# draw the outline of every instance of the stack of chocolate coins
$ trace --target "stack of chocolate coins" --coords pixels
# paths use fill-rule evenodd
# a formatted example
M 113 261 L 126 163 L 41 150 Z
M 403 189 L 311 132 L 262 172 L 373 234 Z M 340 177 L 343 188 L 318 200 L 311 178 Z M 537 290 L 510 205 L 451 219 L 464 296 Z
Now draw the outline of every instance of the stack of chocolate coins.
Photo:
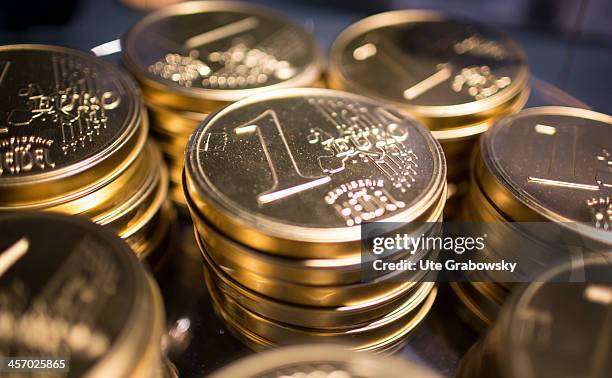
M 430 128 L 443 147 L 448 165 L 449 195 L 445 217 L 454 216 L 467 186 L 470 154 L 479 136 L 497 119 L 521 109 L 529 96 L 529 75 L 526 57 L 522 49 L 501 31 L 486 25 L 453 19 L 440 13 L 429 11 L 395 11 L 371 16 L 350 26 L 338 36 L 331 49 L 330 57 L 329 84 L 331 88 L 345 90 L 368 96 L 395 107 L 421 121 Z
M 542 240 L 547 237 L 533 225 L 522 227 L 514 222 L 552 222 L 560 228 L 559 234 L 569 237 L 574 235 L 594 247 L 612 245 L 612 159 L 609 152 L 612 145 L 612 117 L 588 110 L 565 107 L 541 107 L 527 109 L 496 124 L 482 137 L 473 165 L 472 179 L 463 209 L 463 219 L 472 222 L 485 222 L 502 225 L 495 227 L 504 237 L 490 238 L 486 251 L 479 256 L 494 262 L 522 253 L 523 266 L 532 270 L 539 266 L 543 269 L 555 252 L 546 249 L 554 248 L 554 240 Z M 482 325 L 489 324 L 495 317 L 512 285 L 490 275 L 482 282 L 452 284 L 453 289 Z M 535 240 L 524 244 L 531 247 L 520 251 L 521 239 Z
M 0 215 L 0 318 L 2 322 L 0 329 L 0 353 L 3 357 L 30 358 L 42 357 L 37 366 L 23 366 L 37 369 L 35 373 L 56 376 L 135 377 L 170 377 L 165 372 L 160 346 L 164 325 L 164 308 L 157 285 L 132 253 L 128 245 L 106 228 L 93 224 L 85 218 L 47 213 Z M 5 359 L 2 371 L 10 376 L 24 376 L 24 370 L 11 371 Z
M 150 14 L 137 23 L 125 36 L 122 42 L 124 64 L 140 83 L 151 117 L 152 133 L 160 145 L 170 169 L 171 195 L 175 202 L 184 205 L 181 182 L 185 146 L 190 135 L 207 115 L 229 103 L 250 95 L 277 88 L 313 86 L 320 78 L 321 55 L 318 45 L 312 36 L 290 20 L 274 11 L 244 3 L 197 1 L 171 6 Z
M 282 345 L 318 341 L 346 343 L 356 350 L 391 351 L 399 346 L 428 313 L 436 294 L 435 285 L 397 271 L 389 272 L 372 279 L 365 279 L 363 274 L 360 224 L 373 221 L 399 222 L 420 235 L 438 231 L 446 198 L 445 163 L 441 147 L 428 130 L 413 119 L 366 98 L 342 92 L 319 89 L 285 89 L 259 95 L 234 103 L 207 119 L 192 136 L 187 147 L 185 170 L 185 194 L 206 265 L 206 282 L 217 311 L 232 331 L 254 349 Z M 428 255 L 431 251 L 425 250 L 417 256 Z
M 156 250 L 171 234 L 174 213 L 167 200 L 168 178 L 160 153 L 154 145 L 146 142 L 148 128 L 147 119 L 138 90 L 132 80 L 112 65 L 88 54 L 59 47 L 36 45 L 15 45 L 0 47 L 0 59 L 4 65 L 1 88 L 0 113 L 3 119 L 0 126 L 0 212 L 46 210 L 86 216 L 100 224 L 110 226 L 130 244 L 139 257 L 146 257 Z

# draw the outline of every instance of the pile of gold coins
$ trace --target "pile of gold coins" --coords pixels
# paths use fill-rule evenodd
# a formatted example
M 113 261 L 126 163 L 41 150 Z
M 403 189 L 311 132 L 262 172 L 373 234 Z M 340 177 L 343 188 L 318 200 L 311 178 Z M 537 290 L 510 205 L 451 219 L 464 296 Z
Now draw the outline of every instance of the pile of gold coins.
M 164 327 L 164 308 L 157 285 L 126 244 L 109 230 L 94 224 L 84 218 L 50 213 L 0 215 L 0 318 L 2 322 L 0 329 L 0 355 L 7 358 L 19 353 L 15 358 L 30 359 L 34 356 L 44 356 L 42 362 L 55 370 L 37 367 L 49 376 L 147 377 L 172 378 L 172 370 L 162 357 L 160 343 Z M 33 376 L 44 373 L 12 369 L 3 362 L 3 377 Z
M 582 260 L 555 265 L 549 268 L 532 282 L 513 294 L 511 299 L 505 304 L 498 318 L 487 335 L 471 348 L 465 356 L 455 374 L 459 378 L 501 377 L 506 378 L 576 376 L 607 377 L 612 369 L 610 338 L 610 307 L 612 303 L 612 286 L 609 279 L 612 274 L 612 258 L 608 255 L 593 255 Z M 581 277 L 574 275 L 580 271 Z
M 227 366 L 212 374 L 209 378 L 248 378 L 271 377 L 356 378 L 405 378 L 407 371 L 412 378 L 440 378 L 438 374 L 417 363 L 395 357 L 375 355 L 366 353 L 357 353 L 349 351 L 339 346 L 324 344 L 314 344 L 314 345 L 286 347 L 244 358 Z
M 462 219 L 472 222 L 486 222 L 504 225 L 496 229 L 498 236 L 489 238 L 487 250 L 479 256 L 488 261 L 499 261 L 503 259 L 520 260 L 523 267 L 544 269 L 558 251 L 551 251 L 555 243 L 547 239 L 550 233 L 535 226 L 521 227 L 513 222 L 552 222 L 559 226 L 559 234 L 573 235 L 587 243 L 590 249 L 611 245 L 612 205 L 609 194 L 612 183 L 610 148 L 612 117 L 588 110 L 553 106 L 528 109 L 499 121 L 482 138 L 474 161 L 469 193 L 463 207 Z M 513 285 L 490 274 L 483 282 L 451 283 L 452 287 L 468 309 L 467 313 L 480 328 L 492 322 Z M 529 245 L 527 254 L 525 249 L 521 245 Z
M 23 211 L 44 210 L 85 216 L 102 225 L 108 225 L 127 241 L 139 257 L 144 258 L 161 249 L 171 236 L 175 212 L 167 200 L 168 176 L 160 154 L 155 145 L 147 141 L 148 125 L 138 90 L 133 81 L 114 66 L 88 54 L 59 47 L 36 45 L 0 46 L 0 61 L 9 62 L 4 66 L 1 107 L 6 117 L 0 128 L 0 213 Z
M 418 119 L 429 128 L 442 145 L 448 165 L 449 198 L 444 218 L 454 217 L 467 187 L 470 155 L 479 136 L 497 119 L 520 110 L 526 102 L 530 92 L 527 60 L 523 50 L 501 31 L 485 25 L 450 19 L 438 12 L 405 10 L 378 14 L 356 22 L 342 32 L 335 41 L 330 51 L 329 84 L 331 88 L 350 91 L 374 98 Z
M 393 272 L 368 280 L 362 279 L 360 224 L 367 221 L 386 221 L 425 225 L 430 228 L 418 232 L 435 232 L 441 220 L 446 188 L 444 157 L 440 146 L 428 130 L 414 120 L 371 100 L 343 92 L 319 89 L 289 89 L 270 92 L 232 104 L 209 118 L 193 134 L 187 147 L 185 173 L 185 193 L 207 269 L 206 280 L 215 308 L 231 330 L 248 345 L 255 349 L 281 345 L 322 341 L 347 344 L 354 350 L 391 351 L 402 345 L 408 335 L 425 318 L 436 296 L 436 285 Z
M 358 21 L 341 32 L 330 49 L 327 70 L 317 41 L 304 27 L 269 9 L 238 2 L 188 1 L 148 13 L 121 38 L 121 61 L 134 80 L 104 59 L 66 48 L 42 45 L 8 45 L 0 48 L 0 356 L 22 351 L 32 356 L 57 356 L 69 351 L 71 375 L 173 378 L 178 374 L 160 350 L 165 311 L 156 285 L 138 259 L 145 259 L 156 269 L 175 247 L 176 208 L 190 212 L 197 248 L 203 259 L 201 289 L 207 291 L 217 316 L 238 339 L 255 351 L 279 346 L 279 351 L 259 354 L 218 371 L 213 377 L 401 377 L 437 377 L 425 369 L 362 352 L 391 353 L 400 349 L 429 314 L 439 289 L 427 269 L 372 272 L 371 262 L 437 261 L 442 247 L 399 248 L 374 258 L 367 254 L 368 227 L 374 224 L 383 235 L 443 236 L 443 220 L 492 225 L 485 247 L 473 258 L 479 262 L 520 261 L 517 272 L 478 271 L 467 280 L 449 284 L 460 316 L 476 330 L 489 333 L 470 351 L 457 372 L 457 377 L 516 377 L 600 375 L 610 371 L 609 340 L 611 294 L 609 257 L 612 235 L 612 117 L 589 110 L 555 106 L 523 109 L 533 89 L 526 54 L 513 40 L 495 27 L 451 18 L 439 12 L 406 10 L 383 13 Z M 550 262 L 565 256 L 554 244 L 572 237 L 599 253 L 554 267 Z M 520 223 L 546 223 L 551 235 Z M 316 342 L 342 345 L 292 346 Z M 517 282 L 532 282 L 516 292 Z
M 318 82 L 321 74 L 321 54 L 317 43 L 311 35 L 282 15 L 267 9 L 241 3 L 213 2 L 196 1 L 177 4 L 152 13 L 142 19 L 126 34 L 122 41 L 124 64 L 140 83 L 151 120 L 152 135 L 158 143 L 169 166 L 171 185 L 171 198 L 180 205 L 185 205 L 181 184 L 185 148 L 190 135 L 208 114 L 242 98 L 276 88 L 312 86 Z

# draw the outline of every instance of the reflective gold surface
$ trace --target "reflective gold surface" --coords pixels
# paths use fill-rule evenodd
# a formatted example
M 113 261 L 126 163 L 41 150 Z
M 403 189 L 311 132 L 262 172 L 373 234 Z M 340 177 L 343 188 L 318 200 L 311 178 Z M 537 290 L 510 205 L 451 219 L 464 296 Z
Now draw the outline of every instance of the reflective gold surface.
M 435 284 L 422 282 L 425 276 L 399 271 L 364 279 L 360 243 L 360 225 L 367 220 L 407 221 L 405 232 L 421 235 L 438 235 L 447 194 L 444 162 L 440 146 L 425 128 L 412 119 L 365 98 L 341 92 L 317 89 L 295 89 L 276 91 L 242 100 L 210 116 L 191 137 L 186 155 L 184 178 L 184 196 L 192 217 L 197 243 L 207 266 L 205 279 L 216 310 L 227 325 L 245 344 L 254 349 L 319 340 L 348 343 L 351 348 L 389 353 L 402 345 L 412 330 L 421 323 L 431 307 L 436 294 Z M 413 259 L 412 255 L 400 252 L 388 256 L 387 261 Z M 437 253 L 429 250 L 419 250 L 417 256 Z
M 345 344 L 351 349 L 361 351 L 383 352 L 397 344 L 404 342 L 411 332 L 425 317 L 433 304 L 437 290 L 434 286 L 424 300 L 424 301 L 401 308 L 391 313 L 377 322 L 373 322 L 370 326 L 364 324 L 362 329 L 358 328 L 343 332 L 292 327 L 281 323 L 272 322 L 234 303 L 226 297 L 216 297 L 215 290 L 209 290 L 216 310 L 234 332 L 238 333 L 242 338 L 246 337 L 251 340 L 248 346 L 257 349 L 263 349 L 275 346 L 317 341 L 340 342 Z M 412 316 L 405 317 L 414 309 Z M 224 298 L 225 302 L 218 302 Z
M 170 232 L 173 218 L 169 210 L 162 211 L 162 205 L 168 196 L 168 174 L 159 151 L 153 143 L 147 143 L 148 121 L 139 92 L 132 80 L 114 66 L 91 55 L 60 47 L 36 45 L 1 46 L 0 54 L 11 61 L 11 88 L 5 85 L 0 88 L 4 101 L 0 105 L 8 114 L 8 126 L 0 131 L 0 142 L 3 161 L 0 170 L 0 213 L 40 210 L 85 216 L 97 223 L 111 227 L 134 248 L 136 253 L 143 258 Z M 31 65 L 46 65 L 35 77 L 26 69 Z
M 612 239 L 607 231 L 611 219 L 607 211 L 610 207 L 607 203 L 612 193 L 610 175 L 609 141 L 612 137 L 612 117 L 604 114 L 582 109 L 563 107 L 541 107 L 529 109 L 498 123 L 481 141 L 481 163 L 476 165 L 476 173 L 486 195 L 506 214 L 517 221 L 539 219 L 543 218 L 563 224 L 573 223 L 577 229 L 572 231 L 587 234 L 594 238 L 604 240 L 609 243 Z
M 0 224 L 3 213 L 39 210 L 83 216 L 111 228 L 156 272 L 174 248 L 176 205 L 192 217 L 195 240 L 204 262 L 203 288 L 210 294 L 197 298 L 188 290 L 168 293 L 186 298 L 179 307 L 204 299 L 209 314 L 216 312 L 233 335 L 254 350 L 317 342 L 342 343 L 341 349 L 389 354 L 402 347 L 431 310 L 439 289 L 421 275 L 393 273 L 371 278 L 363 276 L 360 225 L 374 221 L 407 222 L 405 233 L 437 236 L 442 219 L 502 223 L 477 259 L 487 261 L 523 253 L 512 249 L 517 239 L 537 236 L 516 233 L 513 221 L 578 222 L 565 231 L 612 244 L 610 116 L 580 109 L 553 107 L 522 110 L 531 92 L 529 71 L 523 50 L 497 29 L 428 11 L 398 11 L 371 16 L 348 27 L 332 45 L 327 85 L 366 96 L 373 100 L 337 91 L 299 88 L 321 86 L 321 53 L 312 36 L 284 16 L 245 3 L 193 1 L 148 14 L 123 37 L 123 62 L 143 88 L 143 94 L 118 70 L 86 54 L 56 47 L 28 45 L 0 47 L 0 62 L 10 80 L 0 104 L 7 121 L 0 124 Z M 567 308 L 586 309 L 600 317 L 570 321 L 566 329 L 588 329 L 579 335 L 562 334 L 580 347 L 606 334 L 606 312 L 593 311 L 589 290 L 552 292 L 533 284 L 507 304 L 514 283 L 490 281 L 496 274 L 481 273 L 471 282 L 450 283 L 461 316 L 480 333 L 495 325 L 482 346 L 456 376 L 519 376 L 529 360 L 544 376 L 555 369 L 558 356 L 565 356 L 563 367 L 574 363 L 558 339 L 524 337 L 536 321 L 540 336 L 560 335 L 556 320 L 566 321 Z M 136 272 L 106 292 L 80 292 L 75 301 L 112 295 L 124 305 L 100 309 L 96 320 L 104 331 L 122 324 L 122 335 L 95 364 L 87 376 L 176 377 L 178 373 L 162 354 L 158 344 L 165 320 L 158 288 L 149 276 Z M 434 376 L 422 371 L 393 364 L 371 368 L 385 360 L 354 359 L 324 346 L 316 350 L 302 347 L 288 353 L 252 361 L 218 373 L 218 377 L 273 375 L 330 377 Z M 83 253 L 92 260 L 79 284 L 110 282 L 119 275 L 109 269 L 103 278 L 88 273 L 108 268 L 101 257 L 114 248 Z M 182 342 L 207 337 L 210 326 L 201 316 L 190 317 L 179 311 L 175 330 L 186 326 Z M 96 332 L 72 332 L 73 340 L 92 337 L 82 350 L 99 348 Z M 87 237 L 86 233 L 52 233 L 49 251 L 70 237 Z M 0 294 L 0 312 L 11 312 L 23 304 Z M 406 251 L 387 257 L 392 262 L 411 258 Z M 609 289 L 597 286 L 597 300 L 607 300 Z M 86 317 L 88 308 L 75 306 L 74 318 Z M 0 328 L 0 349 L 10 330 L 6 325 Z M 0 290 L 12 275 L 0 270 Z M 40 268 L 49 269 L 54 261 L 50 252 Z M 599 339 L 597 357 L 609 350 Z M 437 251 L 421 250 L 416 257 L 433 256 Z M 176 334 L 168 333 L 164 346 L 171 345 Z M 183 262 L 199 267 L 200 259 Z M 31 67 L 43 67 L 38 78 Z M 538 312 L 543 302 L 551 312 Z M 593 371 L 607 363 L 601 358 Z
M 318 44 L 312 36 L 290 20 L 268 9 L 245 3 L 200 2 L 180 4 L 157 11 L 141 19 L 123 38 L 123 61 L 141 85 L 150 116 L 153 136 L 157 141 L 170 168 L 171 187 L 170 194 L 175 203 L 185 208 L 185 201 L 181 193 L 181 176 L 185 148 L 190 135 L 209 113 L 217 110 L 233 101 L 268 90 L 282 88 L 320 85 L 322 57 Z
M 160 341 L 165 323 L 163 306 L 158 287 L 126 244 L 108 229 L 94 224 L 84 218 L 47 213 L 0 215 L 0 250 L 2 254 L 20 250 L 22 255 L 5 268 L 0 278 L 0 312 L 7 328 L 0 329 L 0 349 L 4 355 L 18 351 L 28 356 L 43 354 L 47 357 L 70 358 L 70 374 L 97 377 L 119 376 L 144 378 L 156 376 L 161 356 Z
M 419 364 L 408 360 L 365 353 L 356 353 L 345 350 L 342 346 L 321 344 L 281 348 L 242 359 L 214 373 L 210 378 L 248 378 L 292 376 L 305 377 L 336 378 L 394 378 L 405 377 L 407 371 L 413 378 L 437 378 L 437 374 Z
M 546 235 L 527 233 L 512 226 L 512 222 L 554 222 L 559 228 L 559 232 L 567 235 L 574 234 L 585 240 L 595 241 L 603 246 L 611 245 L 612 237 L 606 226 L 609 222 L 609 207 L 606 200 L 612 192 L 606 183 L 609 172 L 606 153 L 612 134 L 612 117 L 589 110 L 556 106 L 527 109 L 496 123 L 481 139 L 472 161 L 470 186 L 462 210 L 462 220 L 474 222 L 492 222 L 504 224 L 508 227 L 497 227 L 498 234 L 490 235 L 487 251 L 483 256 L 494 259 L 515 256 L 518 252 L 512 246 L 521 245 L 522 240 L 530 240 L 532 264 L 540 264 L 538 257 L 555 252 L 546 250 L 547 242 Z M 501 282 L 472 282 L 452 284 L 453 289 L 472 313 L 486 325 L 492 322 L 513 285 Z
M 485 25 L 451 18 L 437 12 L 401 10 L 374 15 L 359 21 L 343 31 L 334 43 L 331 50 L 330 81 L 332 87 L 353 91 L 373 97 L 402 109 L 421 120 L 437 133 L 436 137 L 443 140 L 479 134 L 483 131 L 482 123 L 502 113 L 527 87 L 529 74 L 525 55 L 521 48 L 501 31 Z M 388 75 L 371 75 L 383 71 Z
M 610 305 L 609 296 L 612 291 L 609 278 L 612 273 L 610 256 L 604 254 L 587 256 L 579 260 L 554 264 L 550 266 L 531 282 L 519 288 L 505 304 L 487 335 L 471 348 L 460 363 L 455 375 L 459 377 L 543 377 L 562 374 L 596 376 L 606 376 L 610 369 L 610 345 L 605 341 L 609 340 L 606 328 L 610 325 Z M 570 282 L 566 279 L 578 268 L 591 281 L 585 282 L 584 278 Z M 538 338 L 532 332 L 537 332 Z
M 328 82 L 330 87 L 369 96 L 411 115 L 430 128 L 434 136 L 442 145 L 448 167 L 447 177 L 450 183 L 463 186 L 469 174 L 469 157 L 480 136 L 496 121 L 523 108 L 530 94 L 529 71 L 525 53 L 517 44 L 500 30 L 488 25 L 457 19 L 435 11 L 413 10 L 398 10 L 370 16 L 349 26 L 336 39 L 331 49 Z M 447 219 L 458 217 L 458 211 L 450 209 L 446 213 Z M 460 195 L 456 195 L 453 202 L 461 201 Z
M 412 330 L 425 316 L 431 307 L 435 298 L 436 290 L 432 283 L 424 294 L 408 300 L 394 311 L 369 323 L 362 324 L 350 329 L 328 330 L 309 329 L 302 327 L 295 327 L 266 319 L 241 306 L 228 297 L 218 296 L 214 288 L 208 289 L 218 309 L 222 309 L 234 322 L 276 345 L 288 345 L 312 342 L 312 341 L 349 344 L 354 350 L 370 350 L 375 351 L 406 337 Z
M 90 55 L 74 50 L 54 46 L 36 45 L 14 45 L 0 47 L 1 59 L 11 62 L 11 68 L 7 73 L 10 77 L 2 87 L 3 99 L 0 105 L 7 114 L 6 125 L 0 133 L 0 142 L 3 159 L 0 170 L 0 207 L 34 206 L 38 203 L 59 200 L 63 197 L 96 185 L 103 185 L 114 178 L 138 153 L 144 142 L 141 131 L 146 132 L 147 124 L 138 90 L 132 80 L 114 66 Z
M 128 68 L 141 83 L 147 102 L 172 108 L 203 113 L 216 109 L 223 103 L 234 101 L 267 90 L 290 87 L 309 86 L 316 82 L 320 76 L 321 54 L 318 45 L 312 36 L 290 20 L 272 10 L 245 3 L 231 2 L 196 1 L 171 6 L 150 14 L 137 23 L 123 38 L 123 60 Z
M 245 288 L 235 282 L 226 274 L 222 272 L 213 264 L 208 264 L 205 270 L 208 287 L 214 286 L 221 295 L 229 297 L 234 301 L 260 315 L 272 320 L 303 327 L 325 329 L 334 329 L 348 328 L 352 325 L 360 324 L 380 318 L 390 313 L 414 293 L 419 284 L 408 285 L 403 289 L 396 292 L 391 292 L 385 297 L 380 298 L 369 303 L 365 303 L 353 306 L 331 307 L 299 306 L 273 300 L 254 291 Z
M 365 98 L 341 92 L 318 89 L 296 89 L 271 92 L 234 103 L 216 114 L 201 125 L 191 139 L 186 156 L 186 195 L 194 204 L 193 214 L 201 213 L 212 224 L 225 234 L 253 248 L 290 257 L 323 258 L 355 256 L 359 253 L 359 227 L 353 227 L 364 221 L 382 220 L 406 222 L 417 219 L 439 203 L 445 188 L 445 166 L 440 146 L 425 128 L 412 119 Z M 352 204 L 351 196 L 371 194 L 367 197 Z M 352 117 L 354 124 L 345 123 L 342 117 Z

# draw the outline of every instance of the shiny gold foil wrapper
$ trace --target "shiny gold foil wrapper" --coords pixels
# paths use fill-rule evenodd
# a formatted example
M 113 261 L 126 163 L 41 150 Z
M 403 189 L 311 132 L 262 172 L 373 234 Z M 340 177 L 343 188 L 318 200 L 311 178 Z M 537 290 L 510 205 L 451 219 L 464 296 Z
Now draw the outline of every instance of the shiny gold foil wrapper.
M 429 128 L 442 145 L 448 166 L 448 183 L 458 187 L 466 187 L 469 176 L 469 158 L 479 136 L 498 119 L 517 112 L 525 105 L 530 93 L 529 74 L 526 56 L 522 49 L 504 33 L 490 26 L 453 18 L 435 11 L 399 10 L 368 17 L 351 25 L 338 36 L 331 49 L 328 79 L 329 87 L 357 93 L 374 98 L 418 119 Z M 451 190 L 444 219 L 455 219 L 459 214 L 458 208 L 465 194 L 465 190 Z
M 168 194 L 168 174 L 158 149 L 152 142 L 147 142 L 148 120 L 138 89 L 130 78 L 114 66 L 88 54 L 60 47 L 37 45 L 13 45 L 0 48 L 2 59 L 12 62 L 9 71 L 11 85 L 2 85 L 3 105 L 8 115 L 5 128 L 0 136 L 2 159 L 0 174 L 0 213 L 41 210 L 84 216 L 99 224 L 109 226 L 128 242 L 140 258 L 147 258 L 161 245 L 164 238 L 172 233 L 174 213 L 166 204 Z
M 439 375 L 420 363 L 403 358 L 375 355 L 371 353 L 357 353 L 348 351 L 340 345 L 318 344 L 280 348 L 241 359 L 213 373 L 210 378 L 251 378 L 262 377 L 309 376 L 325 378 L 341 377 L 346 378 L 394 378 L 405 377 L 407 372 L 414 378 L 439 378 Z
M 65 359 L 71 375 L 94 377 L 120 376 L 138 378 L 170 378 L 165 369 L 160 344 L 165 324 L 164 306 L 157 284 L 132 252 L 130 247 L 109 229 L 95 224 L 84 218 L 55 213 L 34 212 L 25 214 L 0 215 L 0 250 L 2 273 L 0 280 L 0 312 L 5 325 L 0 332 L 0 353 L 7 357 L 18 351 L 21 356 L 43 356 L 47 358 Z M 65 376 L 66 373 L 48 372 L 31 375 Z M 9 373 L 5 376 L 24 376 L 23 372 Z
M 597 376 L 606 376 L 611 368 L 610 345 L 602 340 L 608 340 L 608 335 L 604 332 L 610 323 L 609 313 L 612 288 L 609 281 L 612 260 L 609 254 L 594 254 L 572 262 L 564 262 L 551 265 L 531 282 L 518 287 L 507 300 L 489 330 L 464 356 L 454 374 L 456 378 L 473 377 L 501 377 L 506 378 L 555 376 L 561 374 Z M 570 277 L 578 267 L 584 275 L 582 279 L 574 280 Z M 575 347 L 568 348 L 567 338 L 571 338 L 570 345 Z
M 124 63 L 140 84 L 151 119 L 151 132 L 161 149 L 170 171 L 170 196 L 181 208 L 186 209 L 185 199 L 182 194 L 181 181 L 185 149 L 190 135 L 209 114 L 241 98 L 279 88 L 317 86 L 321 77 L 322 55 L 315 38 L 286 17 L 272 10 L 245 3 L 236 3 L 193 1 L 163 8 L 146 16 L 132 27 L 122 40 Z M 172 35 L 167 35 L 168 25 L 172 25 Z
M 469 189 L 461 210 L 461 219 L 471 222 L 493 222 L 507 225 L 507 231 L 496 235 L 490 235 L 488 249 L 484 255 L 501 256 L 516 254 L 512 246 L 523 240 L 534 240 L 530 254 L 534 256 L 545 253 L 552 257 L 555 251 L 547 251 L 546 235 L 538 235 L 512 228 L 512 222 L 551 222 L 558 225 L 560 234 L 576 235 L 596 250 L 609 248 L 612 242 L 609 230 L 611 209 L 608 199 L 611 192 L 607 183 L 607 143 L 612 135 L 612 117 L 589 110 L 558 106 L 545 106 L 526 109 L 495 124 L 482 138 L 473 156 Z M 494 282 L 490 279 L 485 282 L 454 283 L 450 286 L 467 308 L 460 311 L 476 329 L 483 330 L 494 321 L 501 306 L 515 285 L 510 283 Z
M 312 88 L 279 90 L 241 100 L 210 116 L 192 135 L 187 149 L 184 174 L 184 193 L 193 222 L 198 245 L 205 263 L 205 280 L 216 312 L 234 334 L 248 346 L 256 350 L 278 346 L 317 342 L 340 343 L 353 350 L 390 353 L 402 347 L 431 309 L 437 293 L 436 285 L 419 276 L 400 271 L 364 279 L 362 263 L 360 224 L 365 221 L 388 220 L 406 224 L 406 232 L 438 233 L 447 196 L 446 169 L 441 147 L 428 130 L 417 121 L 370 99 L 343 92 Z M 411 258 L 403 250 L 388 257 L 394 260 Z

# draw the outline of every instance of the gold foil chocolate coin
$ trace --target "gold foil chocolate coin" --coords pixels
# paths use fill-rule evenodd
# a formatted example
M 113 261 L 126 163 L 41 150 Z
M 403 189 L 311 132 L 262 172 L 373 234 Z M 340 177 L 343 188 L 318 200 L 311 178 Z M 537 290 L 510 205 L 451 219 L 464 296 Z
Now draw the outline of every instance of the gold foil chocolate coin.
M 588 110 L 562 107 L 542 107 L 528 109 L 498 122 L 481 140 L 481 163 L 476 165 L 477 175 L 484 192 L 503 212 L 518 221 L 542 218 L 557 222 L 561 225 L 573 228 L 584 234 L 612 245 L 612 199 L 612 117 Z
M 146 377 L 156 370 L 160 356 L 160 340 L 164 320 L 163 309 L 158 289 L 126 244 L 109 230 L 81 218 L 55 214 L 32 213 L 0 217 L 0 316 L 3 325 L 0 329 L 0 355 L 29 358 L 33 355 L 69 359 L 69 377 L 86 376 L 111 376 Z
M 337 345 L 319 344 L 281 348 L 254 355 L 240 360 L 213 373 L 211 378 L 237 378 L 298 377 L 345 378 L 396 378 L 405 377 L 407 372 L 413 378 L 435 378 L 439 375 L 425 367 L 409 360 L 360 352 L 362 353 L 351 352 Z
M 142 84 L 147 101 L 171 108 L 204 113 L 224 102 L 235 101 L 241 98 L 270 89 L 312 85 L 320 76 L 321 55 L 318 45 L 312 36 L 290 20 L 274 11 L 244 3 L 233 2 L 195 1 L 171 6 L 150 14 L 137 23 L 122 39 L 123 59 L 128 68 Z
M 112 65 L 86 53 L 59 47 L 36 45 L 14 45 L 0 47 L 0 89 L 2 94 L 0 104 L 0 206 L 38 202 L 70 193 L 106 177 L 120 165 L 133 151 L 141 148 L 145 140 L 141 138 L 142 108 L 138 90 L 132 80 Z
M 208 221 L 225 234 L 253 248 L 293 257 L 328 258 L 359 254 L 360 227 L 355 227 L 366 221 L 388 221 L 407 222 L 417 219 L 436 205 L 445 189 L 446 167 L 440 145 L 422 125 L 410 118 L 366 98 L 341 92 L 318 89 L 289 89 L 270 92 L 237 102 L 211 115 L 193 134 L 187 149 L 185 168 L 188 194 L 194 204 L 192 211 L 203 215 Z
M 521 48 L 502 32 L 486 25 L 449 18 L 439 12 L 403 10 L 374 15 L 352 25 L 340 34 L 331 49 L 330 80 L 332 87 L 366 95 L 395 106 L 420 119 L 435 131 L 438 139 L 445 140 L 478 134 L 487 128 L 481 124 L 518 100 L 528 83 L 528 69 L 525 55 Z

